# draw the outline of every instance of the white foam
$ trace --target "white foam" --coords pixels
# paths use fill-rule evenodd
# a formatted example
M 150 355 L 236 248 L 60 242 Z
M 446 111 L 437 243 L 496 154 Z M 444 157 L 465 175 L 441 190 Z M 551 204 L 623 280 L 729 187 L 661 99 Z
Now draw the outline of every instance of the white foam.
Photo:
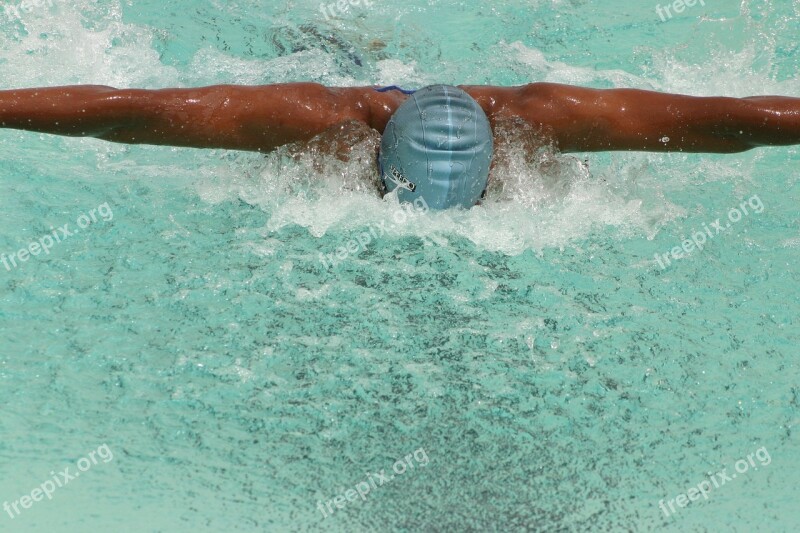
M 760 66 L 759 52 L 754 45 L 748 45 L 742 50 L 719 49 L 712 52 L 710 60 L 700 63 L 681 61 L 666 51 L 657 51 L 654 57 L 654 66 L 664 80 L 659 85 L 659 90 L 698 96 L 719 96 L 742 97 L 757 95 L 800 95 L 800 79 L 786 80 L 781 81 L 770 77 L 769 62 Z
M 26 0 L 6 5 L 0 15 L 0 23 L 5 31 L 0 32 L 0 44 L 7 60 L 3 65 L 2 85 L 9 88 L 39 86 L 77 84 L 90 84 L 120 86 L 152 87 L 176 85 L 180 82 L 176 68 L 163 65 L 153 45 L 155 34 L 154 30 L 122 22 L 121 4 L 116 2 L 103 3 L 103 7 L 89 0 Z
M 648 80 L 618 69 L 602 70 L 586 67 L 573 66 L 562 62 L 548 60 L 542 51 L 528 47 L 520 42 L 509 43 L 501 42 L 490 53 L 495 60 L 492 61 L 493 68 L 504 67 L 514 67 L 528 73 L 529 79 L 544 82 L 584 85 L 595 84 L 599 82 L 610 83 L 617 87 L 651 88 L 651 84 Z
M 512 141 L 493 173 L 489 196 L 482 205 L 467 211 L 430 212 L 393 228 L 392 236 L 416 236 L 428 242 L 440 242 L 456 236 L 468 239 L 481 248 L 516 255 L 527 249 L 540 250 L 547 247 L 561 247 L 609 225 L 624 233 L 652 234 L 654 226 L 671 214 L 662 211 L 654 222 L 653 215 L 645 210 L 646 202 L 631 192 L 621 181 L 592 176 L 583 163 L 575 158 L 546 151 L 533 157 Z M 358 232 L 392 218 L 399 207 L 395 197 L 380 198 L 375 177 L 374 156 L 379 137 L 377 133 L 360 131 L 356 128 L 348 133 L 354 140 L 345 144 L 353 146 L 350 162 L 342 162 L 313 148 L 296 161 L 287 154 L 292 150 L 282 150 L 268 156 L 264 162 L 249 158 L 245 174 L 225 184 L 206 182 L 198 188 L 204 199 L 214 202 L 237 198 L 262 207 L 272 215 L 266 228 L 272 232 L 291 224 L 306 227 L 312 235 L 320 237 L 331 231 Z
M 338 73 L 335 58 L 319 49 L 305 50 L 269 60 L 234 57 L 227 55 L 215 48 L 207 48 L 197 52 L 192 61 L 188 79 L 191 85 L 204 85 L 216 83 L 230 83 L 255 85 L 269 83 L 283 83 L 309 79 L 309 73 L 313 72 L 317 82 L 332 86 L 350 86 L 355 84 L 356 80 L 349 76 Z
M 386 59 L 377 61 L 377 72 L 374 84 L 386 86 L 395 85 L 413 88 L 418 88 L 433 84 L 437 81 L 432 76 L 426 75 L 420 72 L 416 63 L 413 61 L 407 64 L 397 59 Z

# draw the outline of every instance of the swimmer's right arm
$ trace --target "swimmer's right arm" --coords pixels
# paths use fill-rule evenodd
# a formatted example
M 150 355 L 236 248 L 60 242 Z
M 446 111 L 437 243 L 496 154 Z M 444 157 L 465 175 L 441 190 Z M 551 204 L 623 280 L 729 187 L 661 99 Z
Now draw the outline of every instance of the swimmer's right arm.
M 357 88 L 328 88 L 314 83 L 293 83 L 289 84 L 258 86 L 237 86 L 223 85 L 199 88 L 150 90 L 136 89 L 117 89 L 105 86 L 71 86 L 0 91 L 0 127 L 77 137 L 93 137 L 118 143 L 163 145 L 202 148 L 216 148 L 267 152 L 285 144 L 308 140 L 332 127 L 345 122 L 370 120 L 370 105 L 368 92 Z

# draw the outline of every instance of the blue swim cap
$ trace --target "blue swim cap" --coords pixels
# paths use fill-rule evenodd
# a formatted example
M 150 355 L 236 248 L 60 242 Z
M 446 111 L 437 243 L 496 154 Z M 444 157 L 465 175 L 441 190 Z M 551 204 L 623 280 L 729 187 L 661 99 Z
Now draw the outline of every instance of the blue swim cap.
M 413 202 L 421 197 L 433 210 L 459 206 L 469 209 L 478 202 L 486 188 L 493 149 L 492 131 L 485 113 L 475 100 L 462 90 L 454 86 L 434 85 L 417 91 L 397 109 L 387 125 L 382 138 L 379 160 L 381 176 L 388 193 L 399 187 L 398 195 L 400 202 Z

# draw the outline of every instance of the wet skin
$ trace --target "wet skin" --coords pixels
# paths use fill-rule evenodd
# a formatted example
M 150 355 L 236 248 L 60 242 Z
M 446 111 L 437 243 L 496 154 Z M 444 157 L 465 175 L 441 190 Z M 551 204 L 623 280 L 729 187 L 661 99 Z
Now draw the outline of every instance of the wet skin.
M 116 89 L 104 86 L 74 86 L 0 91 L 0 127 L 71 136 L 88 136 L 120 143 L 165 145 L 202 148 L 218 148 L 266 152 L 289 143 L 307 141 L 321 133 L 348 122 L 358 121 L 382 133 L 392 114 L 409 97 L 398 91 L 379 93 L 372 87 L 331 88 L 309 82 L 274 85 L 252 86 L 225 85 L 184 89 Z M 600 90 L 548 83 L 535 83 L 518 87 L 460 86 L 482 106 L 493 126 L 503 119 L 514 118 L 526 121 L 562 152 L 629 151 L 735 153 L 762 146 L 800 144 L 800 98 L 765 96 L 742 98 L 686 96 L 631 89 Z

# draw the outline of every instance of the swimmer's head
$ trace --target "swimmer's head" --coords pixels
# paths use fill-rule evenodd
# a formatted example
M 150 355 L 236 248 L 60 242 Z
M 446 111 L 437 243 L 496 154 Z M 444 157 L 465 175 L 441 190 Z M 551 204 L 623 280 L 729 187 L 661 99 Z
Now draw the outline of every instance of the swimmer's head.
M 388 123 L 382 138 L 379 160 L 382 180 L 388 192 L 398 189 L 398 197 L 401 202 L 413 202 L 421 198 L 432 209 L 456 207 L 470 208 L 478 202 L 486 189 L 493 150 L 493 139 L 491 127 L 485 113 L 475 100 L 462 90 L 454 86 L 434 85 L 417 91 L 399 107 Z

